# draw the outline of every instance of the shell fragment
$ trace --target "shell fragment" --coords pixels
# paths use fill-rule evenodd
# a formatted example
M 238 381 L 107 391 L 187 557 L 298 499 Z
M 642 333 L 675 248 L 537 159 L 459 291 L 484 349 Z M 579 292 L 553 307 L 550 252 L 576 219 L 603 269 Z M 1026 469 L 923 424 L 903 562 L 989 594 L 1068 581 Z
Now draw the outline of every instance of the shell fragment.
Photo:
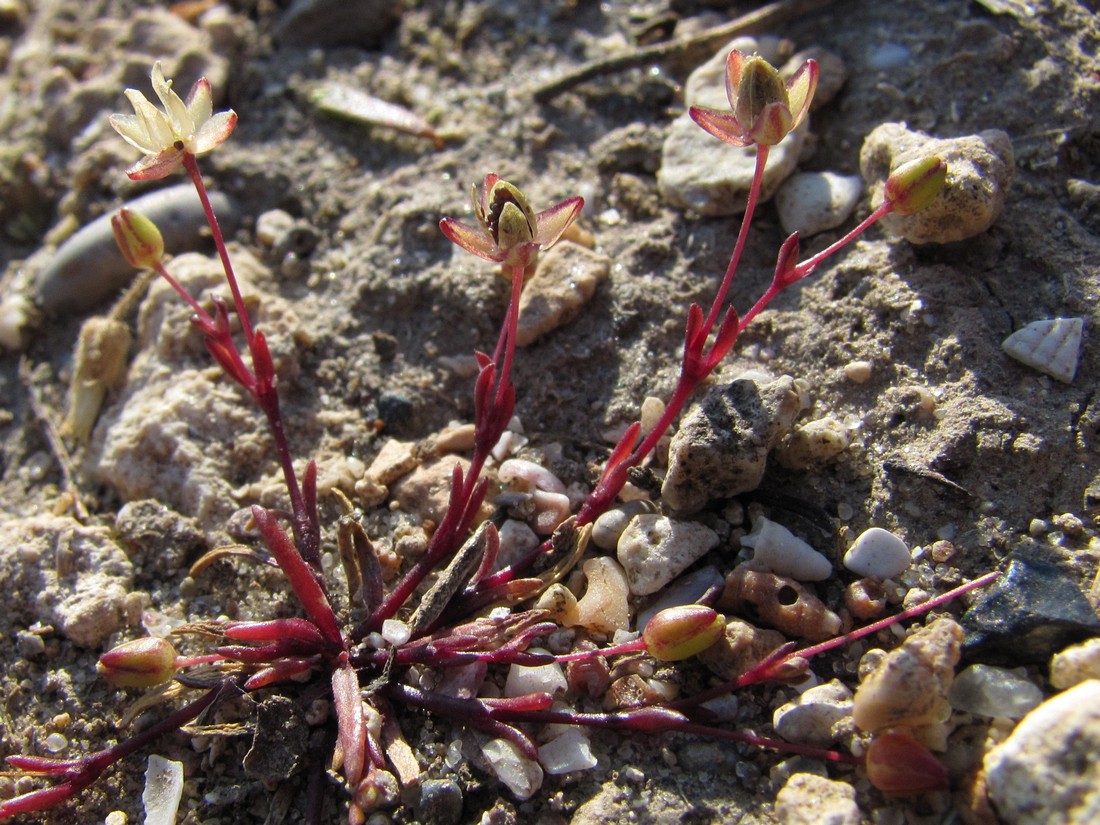
M 1034 369 L 1065 383 L 1073 383 L 1079 360 L 1084 322 L 1082 318 L 1056 318 L 1032 322 L 1006 338 L 1002 344 L 1003 350 L 1014 359 Z

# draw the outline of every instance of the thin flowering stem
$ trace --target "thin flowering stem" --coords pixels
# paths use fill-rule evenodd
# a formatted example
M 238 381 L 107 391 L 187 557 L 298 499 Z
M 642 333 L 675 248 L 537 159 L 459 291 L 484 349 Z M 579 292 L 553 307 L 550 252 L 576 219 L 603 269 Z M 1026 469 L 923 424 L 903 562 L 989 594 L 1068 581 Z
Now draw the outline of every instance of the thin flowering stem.
M 503 403 L 505 390 L 509 382 L 515 351 L 518 332 L 519 301 L 523 285 L 525 268 L 521 265 L 512 265 L 511 270 L 511 287 L 509 304 L 506 317 L 494 355 L 494 363 L 502 364 L 497 381 L 495 400 L 497 406 Z
M 744 330 L 762 310 L 766 308 L 775 297 L 790 285 L 812 274 L 825 259 L 846 246 L 885 215 L 893 211 L 893 204 L 884 202 L 847 234 L 820 252 L 803 262 L 793 266 L 782 272 L 777 271 L 776 276 L 765 292 L 740 321 L 740 331 Z
M 215 320 L 198 302 L 194 297 L 190 295 L 168 271 L 161 261 L 157 261 L 153 266 L 155 272 L 172 287 L 180 297 L 184 299 L 192 309 L 200 326 L 206 331 L 215 329 Z
M 725 303 L 726 297 L 731 286 L 745 245 L 749 229 L 758 200 L 764 172 L 771 146 L 758 144 L 755 162 L 754 174 L 748 195 L 740 229 L 730 261 L 705 322 L 702 334 L 704 339 L 710 334 Z
M 253 331 L 249 315 L 246 309 L 218 221 L 210 202 L 198 165 L 196 156 L 186 152 L 183 156 L 183 164 L 197 190 L 207 221 L 212 233 L 212 237 L 231 289 L 235 307 L 239 317 L 245 339 L 251 349 L 253 338 Z
M 810 275 L 823 260 L 846 246 L 883 217 L 893 211 L 893 204 L 889 202 L 884 202 L 855 227 L 844 236 L 820 252 L 794 267 L 798 275 L 794 280 Z

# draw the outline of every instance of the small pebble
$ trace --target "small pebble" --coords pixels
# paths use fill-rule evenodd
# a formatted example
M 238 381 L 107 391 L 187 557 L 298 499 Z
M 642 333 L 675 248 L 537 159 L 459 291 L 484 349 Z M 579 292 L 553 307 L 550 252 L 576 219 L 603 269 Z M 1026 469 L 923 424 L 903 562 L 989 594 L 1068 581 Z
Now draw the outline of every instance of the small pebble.
M 502 569 L 518 561 L 536 548 L 540 543 L 537 535 L 526 523 L 515 519 L 507 519 L 499 529 L 499 539 L 500 545 L 495 570 Z
M 576 624 L 594 632 L 609 633 L 629 628 L 630 619 L 628 575 L 616 561 L 609 557 L 598 557 L 584 561 L 582 569 L 587 582 L 585 593 L 576 605 Z
M 775 815 L 780 825 L 859 825 L 863 820 L 856 799 L 856 789 L 850 782 L 836 780 L 810 773 L 794 773 L 775 797 Z
M 1006 740 L 984 756 L 984 771 L 989 797 L 1002 821 L 1016 825 L 1089 825 L 1100 820 L 1100 761 L 1095 757 L 1100 750 L 1100 680 L 1088 680 L 1047 700 L 1024 718 Z
M 281 45 L 311 47 L 351 46 L 370 49 L 379 47 L 401 17 L 401 3 L 397 0 L 295 0 L 278 19 L 275 28 L 275 38 Z
M 843 563 L 846 568 L 862 577 L 872 577 L 883 579 L 894 577 L 908 569 L 911 563 L 911 556 L 908 546 L 895 535 L 881 528 L 872 527 L 861 534 L 844 555 Z
M 986 231 L 1001 214 L 1012 178 L 1014 163 L 1013 147 L 1008 135 L 999 130 L 988 130 L 979 134 L 940 140 L 908 129 L 904 124 L 886 123 L 875 128 L 865 139 L 860 155 L 861 172 L 872 193 L 872 208 L 882 204 L 883 185 L 891 172 L 906 162 L 935 155 L 947 164 L 947 179 L 944 188 L 929 207 L 911 216 L 887 215 L 880 221 L 890 232 L 915 244 L 946 243 L 967 239 Z
M 504 697 L 514 697 L 526 695 L 533 693 L 546 693 L 553 695 L 559 692 L 563 692 L 569 687 L 561 665 L 555 662 L 549 664 L 530 667 L 512 664 L 509 669 L 504 689 Z M 531 650 L 537 653 L 537 648 Z
M 557 493 L 565 493 L 566 489 L 564 484 L 550 471 L 535 462 L 523 459 L 510 458 L 504 461 L 498 469 L 498 477 L 503 483 L 525 482 L 545 491 Z
M 1051 552 L 1033 540 L 1025 538 L 1007 559 L 1008 563 L 1001 577 L 984 589 L 960 620 L 966 634 L 966 650 L 968 657 L 980 656 L 983 661 L 1014 666 L 1046 663 L 1055 652 L 1086 637 L 1100 635 L 1100 619 L 1077 583 L 1078 575 L 1069 565 L 1056 559 Z
M 417 800 L 413 806 L 414 811 L 420 821 L 432 823 L 432 825 L 456 825 L 462 820 L 463 796 L 461 787 L 452 779 L 426 779 L 419 783 Z
M 846 176 L 830 172 L 803 172 L 791 175 L 776 192 L 775 201 L 781 225 L 786 234 L 798 232 L 803 239 L 840 226 L 847 220 L 857 204 L 863 188 L 860 176 Z
M 844 366 L 843 370 L 846 378 L 850 381 L 856 384 L 864 384 L 872 378 L 873 370 L 873 362 L 866 360 L 853 360 Z
M 593 297 L 599 284 L 608 277 L 610 270 L 610 259 L 577 244 L 565 242 L 540 255 L 535 275 L 528 280 L 521 295 L 516 341 L 518 347 L 527 347 L 549 332 L 568 323 L 575 318 Z
M 834 680 L 808 689 L 796 699 L 776 709 L 773 714 L 773 727 L 778 735 L 789 742 L 825 747 L 832 745 L 849 729 L 852 710 L 852 692 L 838 680 Z
M 529 799 L 541 788 L 543 780 L 543 770 L 538 763 L 524 756 L 514 744 L 504 739 L 494 739 L 482 745 L 482 753 L 494 774 L 519 800 Z
M 1002 348 L 1011 358 L 1068 385 L 1074 381 L 1079 362 L 1084 323 L 1083 318 L 1056 318 L 1035 321 L 1014 332 L 1002 342 Z
M 587 732 L 579 727 L 566 727 L 561 734 L 542 745 L 538 749 L 539 761 L 546 772 L 551 775 L 560 775 L 594 768 L 598 762 L 592 751 Z
M 857 726 L 864 731 L 874 732 L 887 727 L 902 725 L 913 727 L 938 723 L 944 719 L 949 709 L 947 696 L 961 652 L 963 633 L 958 624 L 949 618 L 940 618 L 911 635 L 896 649 L 883 658 L 862 681 L 853 699 L 853 717 Z
M 1067 689 L 1090 679 L 1100 679 L 1100 638 L 1092 638 L 1058 652 L 1052 657 L 1050 665 L 1050 680 L 1053 687 L 1060 690 Z
M 68 739 L 61 733 L 54 732 L 49 734 L 46 738 L 44 743 L 48 751 L 55 754 L 59 753 L 68 747 Z
M 38 274 L 35 284 L 37 302 L 46 313 L 80 313 L 88 311 L 132 281 L 137 272 L 124 258 L 116 243 L 111 223 L 112 212 L 99 217 L 75 233 L 59 247 L 49 264 Z M 166 251 L 175 254 L 204 247 L 209 244 L 203 231 L 207 225 L 204 212 L 194 187 L 189 183 L 155 191 L 128 202 L 125 206 L 144 215 L 158 225 L 164 239 Z M 211 191 L 209 197 L 224 234 L 231 235 L 240 219 L 236 207 L 224 193 Z
M 622 503 L 611 508 L 597 518 L 592 528 L 591 539 L 596 546 L 607 551 L 612 551 L 616 549 L 620 537 L 631 520 L 637 515 L 644 513 L 651 513 L 655 510 L 653 503 L 644 499 L 638 499 Z
M 883 42 L 878 44 L 868 56 L 868 67 L 875 71 L 893 71 L 909 64 L 913 58 L 908 48 L 900 44 L 891 42 Z
M 808 422 L 795 430 L 775 451 L 776 458 L 782 466 L 788 469 L 801 470 L 829 461 L 847 449 L 849 442 L 849 432 L 844 423 L 833 417 L 826 417 Z
M 741 538 L 741 544 L 754 550 L 752 561 L 753 566 L 783 576 L 788 576 L 799 581 L 823 581 L 832 575 L 832 565 L 827 558 L 783 526 L 761 516 L 755 520 L 752 531 Z
M 280 245 L 283 240 L 291 231 L 295 224 L 295 219 L 288 213 L 280 209 L 274 209 L 263 213 L 257 218 L 255 230 L 256 240 L 263 245 L 269 247 Z
M 714 531 L 702 524 L 677 520 L 659 514 L 641 514 L 632 519 L 620 537 L 617 547 L 617 556 L 625 571 L 633 595 L 646 595 L 657 592 L 689 566 L 718 545 L 719 537 Z
M 684 417 L 670 444 L 668 470 L 662 486 L 662 503 L 674 512 L 685 514 L 697 512 L 713 499 L 732 497 L 755 489 L 763 478 L 768 454 L 788 432 L 802 407 L 799 391 L 792 377 L 785 376 L 771 381 L 744 378 L 711 388 L 700 403 L 692 407 Z
M 955 710 L 993 718 L 1020 719 L 1043 701 L 1043 695 L 1039 687 L 1025 677 L 1013 671 L 991 665 L 973 664 L 957 675 L 948 693 L 948 699 Z

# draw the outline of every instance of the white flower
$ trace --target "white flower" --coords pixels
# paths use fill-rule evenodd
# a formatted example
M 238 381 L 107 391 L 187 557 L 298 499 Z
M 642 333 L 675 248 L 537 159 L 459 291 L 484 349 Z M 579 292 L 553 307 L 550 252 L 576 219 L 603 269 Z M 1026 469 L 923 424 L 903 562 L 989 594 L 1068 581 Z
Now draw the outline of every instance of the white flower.
M 147 180 L 163 178 L 182 165 L 185 154 L 196 155 L 210 151 L 230 136 L 237 122 L 237 115 L 233 110 L 212 114 L 211 86 L 204 76 L 195 83 L 184 103 L 171 87 L 171 81 L 166 79 L 158 61 L 151 72 L 152 86 L 165 111 L 158 110 L 136 89 L 126 89 L 125 94 L 133 106 L 135 115 L 114 114 L 109 119 L 111 126 L 130 144 L 146 155 L 126 172 L 133 180 Z

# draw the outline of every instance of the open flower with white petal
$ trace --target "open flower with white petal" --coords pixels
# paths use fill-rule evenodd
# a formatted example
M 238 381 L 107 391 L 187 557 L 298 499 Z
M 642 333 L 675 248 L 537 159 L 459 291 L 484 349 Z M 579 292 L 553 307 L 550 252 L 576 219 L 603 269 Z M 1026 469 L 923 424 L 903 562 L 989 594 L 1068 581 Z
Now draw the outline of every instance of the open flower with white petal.
M 212 89 L 206 78 L 200 78 L 193 86 L 185 103 L 173 90 L 171 81 L 166 79 L 158 61 L 151 72 L 152 86 L 163 107 L 163 111 L 151 104 L 142 93 L 134 89 L 126 89 L 124 93 L 134 108 L 134 115 L 114 114 L 109 119 L 111 126 L 130 144 L 146 155 L 126 172 L 132 180 L 151 180 L 163 178 L 181 166 L 185 155 L 198 155 L 212 150 L 229 137 L 236 125 L 238 115 L 232 110 L 212 114 Z

